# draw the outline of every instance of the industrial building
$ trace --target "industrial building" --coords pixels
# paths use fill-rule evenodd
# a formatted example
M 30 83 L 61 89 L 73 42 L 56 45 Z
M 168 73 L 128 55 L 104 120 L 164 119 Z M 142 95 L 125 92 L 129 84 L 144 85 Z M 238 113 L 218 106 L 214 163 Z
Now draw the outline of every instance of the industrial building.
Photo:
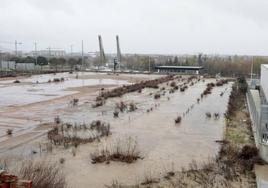
M 155 66 L 156 71 L 160 73 L 162 72 L 163 73 L 175 73 L 192 74 L 199 74 L 200 72 L 203 68 L 202 66 Z
M 251 80 L 249 84 L 248 83 L 249 87 L 247 94 L 247 102 L 252 122 L 252 127 L 254 135 L 256 145 L 259 150 L 261 158 L 267 162 L 268 162 L 268 101 L 268 64 L 264 64 L 262 65 L 261 66 L 261 75 L 260 82 L 255 80 Z

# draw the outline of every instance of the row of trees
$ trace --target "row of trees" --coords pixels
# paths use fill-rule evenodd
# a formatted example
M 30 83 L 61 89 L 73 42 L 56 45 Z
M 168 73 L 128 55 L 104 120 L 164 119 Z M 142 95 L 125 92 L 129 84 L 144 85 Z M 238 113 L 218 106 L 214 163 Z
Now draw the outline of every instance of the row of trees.
M 156 64 L 154 58 L 150 58 L 149 56 L 145 56 L 133 55 L 135 56 L 123 57 L 122 58 L 123 66 L 127 69 L 134 70 L 145 71 L 149 71 L 149 68 L 152 72 L 153 71 Z
M 223 76 L 249 76 L 251 72 L 252 64 L 253 66 L 253 72 L 254 76 L 258 77 L 260 74 L 260 70 L 261 64 L 267 64 L 268 62 L 268 57 L 254 56 L 256 57 L 242 56 L 202 56 L 200 55 L 196 56 L 178 57 L 176 56 L 172 58 L 168 56 L 164 63 L 160 62 L 157 64 L 164 65 L 172 65 L 177 66 L 181 65 L 188 66 L 201 66 L 205 67 L 203 72 L 208 74 L 213 75 L 220 73 Z

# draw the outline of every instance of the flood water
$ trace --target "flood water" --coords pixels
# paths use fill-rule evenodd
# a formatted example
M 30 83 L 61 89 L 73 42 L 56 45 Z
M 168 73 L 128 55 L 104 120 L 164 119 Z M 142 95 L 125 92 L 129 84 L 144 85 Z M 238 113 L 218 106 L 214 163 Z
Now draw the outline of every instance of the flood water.
M 179 170 L 183 167 L 187 168 L 189 164 L 194 160 L 200 163 L 207 161 L 210 157 L 214 157 L 218 154 L 219 145 L 214 141 L 222 139 L 224 128 L 224 114 L 229 95 L 231 89 L 230 85 L 213 89 L 212 94 L 206 97 L 198 104 L 196 100 L 205 88 L 207 82 L 194 85 L 184 93 L 169 94 L 170 100 L 165 96 L 157 102 L 147 95 L 152 91 L 149 89 L 144 92 L 141 97 L 138 93 L 129 94 L 120 99 L 121 101 L 133 100 L 139 104 L 142 109 L 130 115 L 129 113 L 121 115 L 120 119 L 114 120 L 111 113 L 96 117 L 99 119 L 111 122 L 113 136 L 104 142 L 108 145 L 116 139 L 129 136 L 137 139 L 140 151 L 144 159 L 130 165 L 119 163 L 111 163 L 110 165 L 100 164 L 95 165 L 89 164 L 88 156 L 91 149 L 84 149 L 88 152 L 81 151 L 81 158 L 71 160 L 68 169 L 77 173 L 85 178 L 85 182 L 79 182 L 85 186 L 95 186 L 100 187 L 104 183 L 109 184 L 113 179 L 128 184 L 132 184 L 141 179 L 147 174 L 153 174 L 153 176 L 158 177 L 163 173 L 175 169 Z M 82 120 L 84 123 L 95 118 L 98 113 L 90 111 L 87 116 L 80 112 L 75 113 L 71 116 L 66 115 L 66 121 L 70 120 L 77 121 Z M 184 117 L 179 125 L 175 125 L 174 120 L 178 115 L 182 115 L 192 104 L 195 104 L 192 110 Z M 206 118 L 205 112 L 220 113 L 221 118 L 217 120 Z M 152 112 L 148 114 L 145 110 L 157 104 L 161 104 Z M 227 91 L 223 97 L 220 97 L 220 93 L 227 88 Z M 82 165 L 83 169 L 77 168 L 78 163 Z M 78 182 L 70 182 L 73 186 Z M 84 150 L 83 145 L 79 150 Z
M 102 187 L 109 184 L 114 180 L 127 184 L 134 184 L 141 181 L 145 176 L 151 175 L 155 177 L 160 177 L 165 173 L 172 170 L 179 171 L 182 167 L 186 168 L 193 160 L 200 164 L 217 155 L 219 146 L 215 141 L 222 140 L 225 123 L 224 117 L 231 88 L 232 83 L 221 87 L 216 87 L 212 90 L 212 94 L 205 97 L 197 104 L 197 100 L 206 87 L 207 83 L 216 81 L 213 79 L 209 79 L 204 82 L 199 82 L 184 92 L 178 91 L 169 95 L 168 91 L 158 100 L 153 99 L 153 95 L 158 92 L 164 93 L 158 89 L 143 89 L 142 93 L 135 92 L 127 94 L 120 98 L 108 99 L 103 107 L 95 108 L 90 107 L 98 93 L 84 95 L 79 98 L 79 105 L 75 107 L 68 107 L 67 101 L 54 104 L 49 104 L 44 107 L 36 106 L 32 107 L 32 111 L 21 111 L 12 113 L 18 116 L 26 115 L 41 121 L 41 120 L 52 121 L 56 114 L 59 115 L 64 122 L 81 123 L 89 123 L 95 120 L 101 120 L 110 123 L 112 135 L 107 138 L 102 138 L 100 142 L 92 143 L 79 146 L 76 152 L 76 156 L 72 157 L 71 149 L 66 149 L 58 148 L 53 153 L 42 156 L 48 159 L 57 161 L 63 156 L 66 160 L 63 169 L 67 176 L 68 185 L 71 187 Z M 110 147 L 116 140 L 130 137 L 134 138 L 137 142 L 140 153 L 143 158 L 132 164 L 127 164 L 119 162 L 112 162 L 109 164 L 91 164 L 90 153 L 103 146 Z M 138 108 L 135 112 L 128 112 L 120 113 L 118 118 L 113 118 L 113 113 L 116 103 L 123 101 L 127 103 L 134 102 Z M 30 148 L 38 147 L 38 142 L 32 142 L 24 146 L 9 151 L 9 153 L 17 153 Z M 215 113 L 220 113 L 220 118 L 216 120 L 214 118 L 208 119 L 205 115 L 206 112 Z M 178 115 L 182 116 L 182 120 L 180 124 L 175 124 L 174 120 Z M 164 83 L 160 87 L 170 88 Z M 224 91 L 227 91 L 221 98 L 220 93 Z M 152 108 L 152 113 L 146 111 Z M 40 142 L 47 138 L 42 137 Z M 43 109 L 48 109 L 44 113 Z M 189 113 L 185 113 L 189 108 Z
M 97 85 L 121 85 L 129 83 L 123 80 L 101 79 L 85 79 L 75 78 L 75 75 L 67 73 L 57 73 L 59 74 L 36 75 L 29 78 L 25 78 L 20 80 L 21 83 L 16 84 L 12 82 L 15 80 L 0 81 L 0 107 L 11 106 L 18 106 L 38 102 L 49 100 L 77 93 L 77 91 L 71 91 L 66 89 L 78 87 L 92 86 Z M 53 78 L 64 78 L 64 82 L 53 83 Z M 48 83 L 48 79 L 52 81 L 52 83 Z M 79 75 L 83 76 L 85 74 L 81 73 Z

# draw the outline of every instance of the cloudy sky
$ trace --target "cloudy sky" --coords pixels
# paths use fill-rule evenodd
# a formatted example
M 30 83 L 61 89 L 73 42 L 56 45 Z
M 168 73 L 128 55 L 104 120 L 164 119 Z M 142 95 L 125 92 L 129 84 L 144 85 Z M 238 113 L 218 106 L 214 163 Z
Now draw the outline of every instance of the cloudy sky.
M 98 51 L 98 44 L 97 35 L 102 34 L 104 46 L 106 52 L 115 52 L 116 48 L 115 43 L 115 35 L 120 35 L 121 49 L 123 53 L 193 54 L 195 53 L 222 54 L 241 54 L 268 55 L 268 0 L 0 0 L 0 42 L 12 42 L 16 40 L 23 43 L 18 49 L 31 50 L 34 48 L 34 42 L 37 41 L 38 45 L 38 49 L 44 49 L 48 47 L 64 49 L 69 52 L 72 44 L 74 51 L 81 51 L 81 40 L 83 39 L 86 52 Z M 13 49 L 15 44 L 0 43 L 1 49 Z

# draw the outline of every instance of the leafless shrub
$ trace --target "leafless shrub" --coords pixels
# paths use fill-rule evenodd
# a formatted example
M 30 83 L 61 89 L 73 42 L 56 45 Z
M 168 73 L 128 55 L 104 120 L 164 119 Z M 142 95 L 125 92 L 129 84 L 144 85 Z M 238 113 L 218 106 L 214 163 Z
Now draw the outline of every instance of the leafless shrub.
M 154 177 L 150 174 L 145 174 L 144 176 L 144 180 L 139 184 L 144 185 L 151 185 L 149 184 L 159 183 L 160 181 L 160 180 L 156 178 L 152 178 Z
M 55 78 L 54 77 L 53 82 L 60 82 L 62 80 L 59 78 Z
M 113 180 L 112 184 L 110 185 L 106 185 L 107 188 L 124 188 L 126 187 L 118 182 L 119 181 Z
M 98 163 L 102 163 L 104 162 L 108 163 L 111 161 L 118 161 L 128 163 L 132 163 L 139 159 L 141 159 L 141 157 L 137 147 L 137 141 L 130 137 L 129 137 L 125 140 L 118 139 L 116 142 L 112 144 L 110 148 L 108 148 L 100 149 L 90 155 L 92 163 L 94 164 Z
M 113 113 L 113 117 L 116 118 L 120 117 L 119 116 L 119 112 L 118 111 L 114 111 Z
M 216 120 L 220 118 L 220 114 L 218 113 L 214 113 L 214 119 Z
M 118 103 L 116 103 L 116 109 L 118 109 L 122 112 L 124 112 L 127 108 L 127 104 L 126 104 L 122 101 Z
M 160 99 L 161 95 L 157 93 L 157 94 L 154 95 L 154 99 Z
M 65 162 L 65 158 L 60 158 L 59 160 L 60 164 L 64 164 Z
M 183 92 L 189 87 L 185 85 L 181 87 L 180 90 L 182 92 Z
M 225 79 L 221 80 L 220 80 L 216 82 L 216 86 L 219 86 L 217 87 L 222 86 L 223 86 L 223 85 L 228 83 L 228 80 L 223 80 Z
M 96 108 L 104 105 L 105 104 L 105 100 L 103 99 L 99 100 L 97 100 L 93 105 L 92 103 L 92 108 Z
M 181 116 L 179 116 L 175 119 L 175 123 L 178 124 L 180 123 L 182 119 Z
M 57 116 L 54 118 L 54 122 L 57 124 L 60 124 L 61 122 L 61 120 L 59 116 Z
M 59 165 L 56 163 L 52 163 L 44 161 L 32 161 L 28 160 L 30 161 L 24 161 L 21 165 L 18 171 L 18 175 L 23 179 L 28 179 L 33 181 L 33 188 L 66 188 L 67 186 L 65 178 L 65 176 L 61 170 Z
M 7 135 L 12 135 L 13 134 L 13 130 L 11 129 L 7 129 L 6 132 Z
M 101 94 L 96 98 L 96 102 L 102 100 L 100 99 L 105 100 L 109 98 L 117 97 L 121 97 L 123 95 L 127 93 L 138 91 L 139 91 L 147 87 L 148 88 L 154 88 L 156 89 L 160 87 L 158 85 L 162 83 L 167 82 L 174 79 L 173 76 L 167 76 L 165 77 L 164 77 L 152 80 L 144 81 L 135 84 L 119 87 L 109 91 L 101 92 Z M 98 107 L 98 105 L 94 106 L 97 107 Z
M 137 110 L 137 107 L 135 103 L 131 102 L 129 105 L 129 112 L 132 112 Z
M 174 90 L 178 90 L 180 88 L 177 86 L 178 85 L 174 86 Z
M 169 90 L 169 92 L 170 94 L 175 92 L 174 88 L 173 88 Z
M 257 156 L 258 156 L 258 149 L 254 146 L 246 145 L 242 148 L 241 152 L 240 152 L 238 157 L 241 159 L 248 160 L 253 158 Z
M 206 112 L 206 114 L 205 114 L 207 118 L 211 118 L 212 116 L 210 112 Z
M 174 82 L 171 82 L 170 86 L 173 87 L 177 86 L 175 85 L 177 84 L 173 81 Z
M 79 99 L 77 98 L 75 98 L 70 101 L 71 106 L 77 106 L 79 101 Z
M 165 179 L 169 179 L 174 176 L 175 176 L 175 173 L 172 171 L 171 171 L 167 172 L 167 173 L 164 177 Z
M 63 124 L 59 125 L 48 132 L 47 135 L 48 139 L 55 145 L 62 145 L 67 148 L 70 145 L 76 147 L 80 144 L 85 143 L 89 143 L 94 141 L 100 138 L 100 137 L 109 136 L 110 132 L 110 124 L 96 120 L 98 121 L 94 121 L 90 124 L 83 124 L 77 125 Z

